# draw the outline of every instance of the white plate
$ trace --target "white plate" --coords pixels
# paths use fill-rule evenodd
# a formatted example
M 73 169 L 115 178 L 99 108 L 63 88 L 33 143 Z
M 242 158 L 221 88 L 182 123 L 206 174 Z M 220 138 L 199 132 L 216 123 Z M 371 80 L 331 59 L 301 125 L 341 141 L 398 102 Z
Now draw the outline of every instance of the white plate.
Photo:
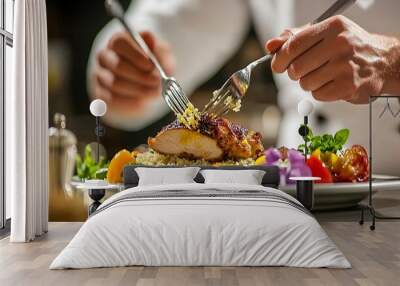
M 327 210 L 352 207 L 357 206 L 359 202 L 368 197 L 369 191 L 369 185 L 368 181 L 363 183 L 342 183 L 320 184 L 314 184 L 315 199 L 314 204 L 314 210 Z M 373 193 L 380 191 L 386 191 L 395 190 L 400 191 L 400 179 L 386 176 L 373 176 L 374 180 L 372 186 Z M 296 185 L 281 186 L 280 189 L 289 194 L 295 197 L 296 195 Z

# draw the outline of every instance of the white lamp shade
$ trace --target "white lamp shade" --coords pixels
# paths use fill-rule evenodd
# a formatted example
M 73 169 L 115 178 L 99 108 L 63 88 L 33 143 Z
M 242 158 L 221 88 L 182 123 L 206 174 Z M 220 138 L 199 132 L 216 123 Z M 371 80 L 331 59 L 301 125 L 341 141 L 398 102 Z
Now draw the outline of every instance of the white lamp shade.
M 90 105 L 90 111 L 92 115 L 96 117 L 100 117 L 104 116 L 107 111 L 107 107 L 106 103 L 103 100 L 99 99 L 95 99 L 97 100 L 93 100 Z
M 313 112 L 314 106 L 312 102 L 306 99 L 302 99 L 298 104 L 298 112 L 302 117 L 307 116 L 311 114 Z

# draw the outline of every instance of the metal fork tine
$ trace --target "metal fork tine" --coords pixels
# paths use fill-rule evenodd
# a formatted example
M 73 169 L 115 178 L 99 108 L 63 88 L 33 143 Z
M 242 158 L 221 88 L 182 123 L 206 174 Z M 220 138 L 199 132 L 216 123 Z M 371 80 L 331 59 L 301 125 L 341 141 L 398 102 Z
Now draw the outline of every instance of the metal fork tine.
M 213 96 L 212 99 L 209 104 L 211 106 L 213 106 L 215 102 L 219 101 L 220 97 L 223 95 L 224 91 L 223 87 L 222 89 L 218 90 L 216 96 Z
M 225 103 L 224 102 L 229 95 L 231 94 L 230 90 L 226 90 L 222 92 L 221 91 L 217 98 L 211 106 L 209 106 L 208 111 L 209 113 L 213 113 L 218 114 L 218 110 L 222 107 L 225 107 Z
M 220 91 L 217 96 L 213 97 L 211 101 L 205 106 L 204 111 L 205 112 L 210 112 L 215 106 L 219 104 L 220 100 L 221 96 L 222 98 L 222 94 Z
M 176 92 L 174 88 L 170 87 L 169 89 L 170 95 L 171 93 L 171 98 L 174 102 L 174 103 L 181 114 L 183 114 L 185 110 L 184 106 L 182 104 L 179 99 L 179 95 Z
M 178 110 L 180 114 L 183 114 L 185 110 L 185 109 L 181 104 L 179 101 L 178 97 L 179 97 L 174 89 L 170 86 L 168 90 L 170 95 L 171 99 Z
M 226 106 L 224 106 L 224 108 L 216 114 L 218 115 L 216 116 L 222 116 L 226 114 L 229 110 L 230 109 Z
M 229 107 L 228 106 L 224 104 L 220 104 L 218 107 L 220 108 L 215 109 L 214 113 L 218 116 L 220 116 L 229 110 Z
M 167 89 L 167 93 L 169 100 L 170 104 L 173 106 L 175 114 L 183 114 L 183 111 L 180 105 L 178 104 L 174 94 L 171 89 Z
M 213 106 L 216 101 L 217 97 L 219 97 L 220 93 L 216 96 L 213 96 L 209 102 L 208 102 L 204 108 L 203 112 L 208 112 L 212 106 Z
M 180 95 L 181 100 L 182 99 L 186 106 L 189 104 L 189 100 L 188 98 L 180 86 L 174 81 L 173 84 L 172 84 Z
M 231 93 L 231 92 L 229 89 L 225 89 L 224 91 L 220 93 L 220 95 L 218 99 L 218 105 L 226 99 Z M 216 105 L 215 103 L 214 105 Z
M 203 111 L 206 112 L 213 108 L 213 106 L 219 105 L 221 96 L 225 96 L 224 95 L 226 92 L 227 87 L 231 86 L 230 79 L 228 79 L 217 92 L 218 92 L 217 96 L 213 96 L 210 101 L 205 107 Z
M 167 104 L 172 110 L 175 114 L 180 114 L 179 110 L 177 109 L 175 105 L 171 100 L 170 95 L 169 97 L 168 91 L 166 91 L 167 95 L 167 96 L 164 97 L 166 102 L 167 102 Z
M 180 89 L 176 84 L 172 84 L 172 88 L 176 95 L 177 100 L 180 105 L 181 103 L 181 107 L 182 106 L 185 111 L 186 109 L 188 104 L 186 104 L 183 97 L 186 97 Z

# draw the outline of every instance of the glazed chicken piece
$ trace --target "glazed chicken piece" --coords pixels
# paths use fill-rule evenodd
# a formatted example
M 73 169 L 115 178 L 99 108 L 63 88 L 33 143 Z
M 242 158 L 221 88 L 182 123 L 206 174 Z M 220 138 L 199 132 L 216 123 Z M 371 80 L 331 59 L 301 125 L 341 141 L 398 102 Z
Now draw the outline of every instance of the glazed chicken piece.
M 217 160 L 223 157 L 223 150 L 219 146 L 216 140 L 208 136 L 186 128 L 187 127 L 179 127 L 175 128 L 165 129 L 158 133 L 156 137 L 148 139 L 148 145 L 154 150 L 162 154 L 179 155 L 177 156 L 192 159 L 199 159 L 203 158 L 207 160 Z
M 157 152 L 164 154 L 170 154 L 191 159 L 204 159 L 210 161 L 217 161 L 225 159 L 238 159 L 257 158 L 264 150 L 261 140 L 261 136 L 258 132 L 254 132 L 231 122 L 224 118 L 212 118 L 206 115 L 202 115 L 199 120 L 197 130 L 189 129 L 178 121 L 175 121 L 165 127 L 153 138 L 148 138 L 148 145 Z

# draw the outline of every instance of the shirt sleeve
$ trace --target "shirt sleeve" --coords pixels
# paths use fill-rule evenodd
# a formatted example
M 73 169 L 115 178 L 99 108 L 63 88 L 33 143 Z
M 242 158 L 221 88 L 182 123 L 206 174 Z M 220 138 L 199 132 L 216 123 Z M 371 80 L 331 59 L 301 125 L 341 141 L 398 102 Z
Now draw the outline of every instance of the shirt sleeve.
M 158 37 L 169 43 L 176 60 L 176 70 L 174 76 L 188 95 L 196 88 L 216 72 L 237 50 L 245 37 L 250 25 L 248 8 L 246 1 L 238 0 L 150 0 L 137 0 L 132 3 L 127 11 L 126 18 L 129 24 L 138 31 L 151 31 Z M 138 130 L 147 126 L 164 116 L 170 110 L 161 96 L 146 106 L 146 110 L 136 114 L 134 113 L 124 117 L 117 113 L 108 112 L 104 119 L 109 124 L 114 127 L 126 130 Z M 99 50 L 105 46 L 112 34 L 123 29 L 117 21 L 113 20 L 102 29 L 95 40 L 90 54 L 87 73 L 89 94 L 91 87 L 91 74 L 96 65 L 95 56 Z

